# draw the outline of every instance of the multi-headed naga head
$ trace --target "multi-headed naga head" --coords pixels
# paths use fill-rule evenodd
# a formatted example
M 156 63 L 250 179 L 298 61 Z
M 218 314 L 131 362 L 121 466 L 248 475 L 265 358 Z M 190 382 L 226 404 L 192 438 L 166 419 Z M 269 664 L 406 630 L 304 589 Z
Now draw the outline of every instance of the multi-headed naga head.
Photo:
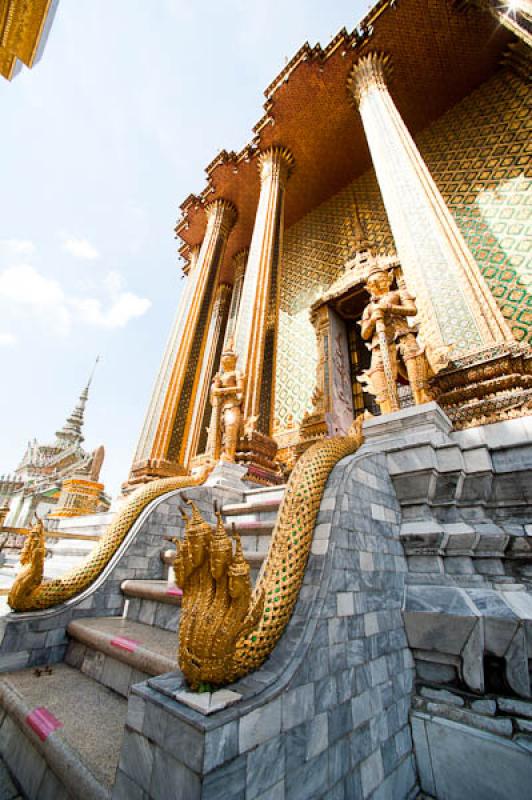
M 220 580 L 227 571 L 229 565 L 232 557 L 232 543 L 226 532 L 221 513 L 216 510 L 217 522 L 216 528 L 212 531 L 210 543 L 210 564 L 212 577 L 216 580 Z
M 228 571 L 229 584 L 228 586 L 229 594 L 232 599 L 236 599 L 249 592 L 251 587 L 250 580 L 250 568 L 244 556 L 240 537 L 233 525 L 232 535 L 236 543 L 236 547 L 234 556 Z
M 195 568 L 199 567 L 204 561 L 208 553 L 210 533 L 210 526 L 202 517 L 196 504 L 190 499 L 185 501 L 191 506 L 192 512 L 190 517 L 187 517 L 182 510 L 183 515 L 185 519 L 185 529 L 184 536 L 189 548 L 192 565 Z

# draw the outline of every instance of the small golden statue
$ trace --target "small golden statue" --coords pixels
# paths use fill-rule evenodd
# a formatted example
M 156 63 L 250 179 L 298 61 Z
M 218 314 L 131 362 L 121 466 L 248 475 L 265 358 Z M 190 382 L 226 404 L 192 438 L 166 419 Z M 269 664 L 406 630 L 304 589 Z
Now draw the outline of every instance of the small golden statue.
M 180 544 L 174 566 L 176 582 L 183 590 L 182 610 L 179 635 L 179 665 L 191 687 L 196 690 L 203 682 L 216 686 L 229 682 L 236 677 L 238 665 L 234 663 L 237 641 L 252 631 L 262 615 L 264 602 L 255 603 L 251 612 L 252 591 L 248 565 L 244 558 L 239 536 L 233 531 L 236 547 L 234 555 L 232 542 L 225 529 L 221 515 L 217 512 L 218 523 L 214 529 L 203 519 L 196 505 L 190 500 L 192 511 L 190 518 L 186 517 L 184 541 Z
M 237 357 L 230 340 L 221 357 L 221 371 L 215 375 L 211 389 L 211 401 L 213 412 L 209 434 L 211 453 L 214 461 L 220 460 L 231 462 L 235 461 L 239 438 L 242 426 L 242 407 L 244 396 L 244 376 L 236 369 Z
M 417 327 L 410 326 L 406 317 L 416 316 L 417 310 L 413 297 L 408 293 L 405 285 L 400 280 L 399 289 L 391 289 L 392 277 L 385 268 L 377 266 L 370 273 L 366 281 L 366 287 L 372 299 L 364 311 L 360 325 L 362 338 L 369 341 L 368 347 L 371 352 L 371 362 L 370 367 L 359 380 L 367 385 L 366 390 L 374 394 L 382 413 L 389 413 L 400 409 L 397 388 L 398 375 L 408 378 L 416 405 L 433 400 L 429 386 L 430 368 L 423 349 L 417 342 Z
M 24 609 L 31 594 L 43 581 L 44 561 L 46 555 L 45 540 L 45 530 L 43 521 L 35 514 L 36 522 L 26 537 L 20 556 L 20 562 L 23 567 L 15 579 L 8 594 L 8 603 L 11 608 Z

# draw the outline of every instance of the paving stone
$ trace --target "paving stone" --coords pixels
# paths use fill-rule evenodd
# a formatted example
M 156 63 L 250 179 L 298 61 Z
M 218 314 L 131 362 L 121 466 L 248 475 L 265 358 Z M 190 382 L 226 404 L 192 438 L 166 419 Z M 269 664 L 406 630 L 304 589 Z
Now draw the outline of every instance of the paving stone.
M 328 757 L 326 751 L 315 758 L 307 762 L 301 767 L 292 772 L 288 772 L 286 776 L 286 790 L 285 794 L 286 800 L 309 800 L 309 798 L 318 797 L 325 795 L 328 783 Z
M 239 752 L 242 753 L 258 745 L 279 734 L 281 729 L 281 698 L 278 699 L 261 708 L 255 710 L 240 718 L 239 735 Z
M 204 778 L 201 800 L 240 800 L 245 800 L 246 786 L 247 755 L 241 755 L 227 764 L 216 769 Z
M 511 698 L 501 698 L 497 698 L 497 703 L 499 710 L 508 713 L 526 717 L 532 719 L 532 703 Z
M 154 757 L 153 747 L 145 737 L 126 729 L 122 746 L 119 767 L 122 771 L 144 790 L 149 791 Z
M 361 762 L 361 774 L 362 788 L 365 796 L 369 795 L 377 788 L 384 778 L 384 774 L 382 758 L 380 751 L 374 751 L 368 758 Z
M 314 703 L 314 685 L 310 683 L 303 686 L 298 687 L 284 694 L 282 698 L 282 729 L 287 730 L 313 717 L 315 712 Z
M 181 800 L 185 798 L 189 800 L 199 800 L 201 793 L 201 783 L 199 775 L 190 770 L 182 763 L 160 749 L 156 747 L 150 787 L 150 800 Z
M 282 737 L 277 737 L 252 750 L 248 755 L 247 769 L 246 800 L 253 800 L 269 788 L 283 779 L 285 772 L 285 754 Z
M 497 708 L 495 700 L 487 699 L 481 699 L 477 700 L 473 700 L 471 703 L 471 707 L 473 711 L 484 714 L 493 715 L 496 713 L 496 708 Z
M 425 698 L 439 702 L 449 703 L 456 706 L 464 706 L 464 701 L 462 697 L 445 690 L 433 689 L 429 687 L 421 687 L 420 694 Z M 479 703 L 483 701 L 475 701 Z
M 119 769 L 118 768 L 112 794 L 112 800 L 147 800 L 148 796 L 139 785 L 135 783 L 132 779 Z M 50 800 L 55 800 L 54 796 L 50 796 Z
M 327 749 L 329 740 L 328 733 L 328 716 L 326 712 L 315 716 L 309 723 L 309 731 L 306 752 L 306 759 L 309 760 L 320 754 L 322 752 Z
M 238 753 L 238 721 L 235 720 L 206 733 L 205 738 L 204 764 L 203 766 L 204 772 L 208 773 L 219 765 L 236 757 Z

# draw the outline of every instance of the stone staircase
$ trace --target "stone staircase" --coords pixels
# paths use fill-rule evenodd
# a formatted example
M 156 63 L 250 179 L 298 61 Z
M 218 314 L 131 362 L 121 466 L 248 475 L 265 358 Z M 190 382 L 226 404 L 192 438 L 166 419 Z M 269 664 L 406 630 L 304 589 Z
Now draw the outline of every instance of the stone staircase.
M 161 554 L 169 575 L 163 580 L 124 580 L 121 585 L 124 600 L 122 616 L 75 619 L 67 627 L 68 648 L 63 663 L 4 674 L 0 680 L 0 752 L 15 780 L 28 800 L 101 800 L 135 798 L 128 786 L 115 784 L 115 773 L 120 758 L 122 735 L 125 722 L 142 730 L 143 720 L 135 718 L 135 703 L 127 704 L 131 685 L 176 670 L 181 590 L 175 586 L 171 564 L 176 550 L 165 549 Z M 244 549 L 256 576 L 267 550 L 285 487 L 247 491 L 243 502 L 224 506 L 222 512 L 227 523 L 234 524 L 242 539 Z M 142 760 L 150 755 L 139 753 L 138 774 L 150 774 Z

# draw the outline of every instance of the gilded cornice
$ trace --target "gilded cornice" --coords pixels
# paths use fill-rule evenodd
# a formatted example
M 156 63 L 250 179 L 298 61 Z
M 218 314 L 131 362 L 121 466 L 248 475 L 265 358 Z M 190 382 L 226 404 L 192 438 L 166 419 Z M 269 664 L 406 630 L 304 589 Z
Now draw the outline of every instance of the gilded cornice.
M 0 6 L 0 73 L 9 80 L 12 76 L 17 58 L 27 66 L 31 68 L 34 62 L 52 0 L 4 0 Z
M 345 86 L 352 66 L 370 51 L 390 53 L 394 68 L 393 98 L 409 130 L 415 135 L 492 74 L 512 39 L 511 34 L 495 22 L 488 10 L 472 9 L 473 21 L 455 8 L 450 0 L 380 0 L 350 33 L 343 27 L 326 46 L 304 44 L 265 90 L 264 114 L 254 127 L 251 140 L 240 152 L 221 150 L 206 167 L 206 182 L 202 191 L 189 197 L 181 206 L 182 215 L 175 232 L 185 243 L 180 252 L 187 259 L 187 247 L 201 241 L 205 228 L 204 205 L 217 197 L 226 196 L 238 206 L 239 216 L 226 255 L 225 274 L 230 275 L 232 256 L 250 242 L 259 193 L 256 164 L 261 152 L 282 144 L 290 148 L 297 162 L 297 171 L 286 194 L 286 223 L 288 227 L 370 167 L 362 124 L 352 113 Z M 468 55 L 460 69 L 451 53 L 461 49 Z M 434 37 L 433 46 L 427 51 L 428 37 Z

